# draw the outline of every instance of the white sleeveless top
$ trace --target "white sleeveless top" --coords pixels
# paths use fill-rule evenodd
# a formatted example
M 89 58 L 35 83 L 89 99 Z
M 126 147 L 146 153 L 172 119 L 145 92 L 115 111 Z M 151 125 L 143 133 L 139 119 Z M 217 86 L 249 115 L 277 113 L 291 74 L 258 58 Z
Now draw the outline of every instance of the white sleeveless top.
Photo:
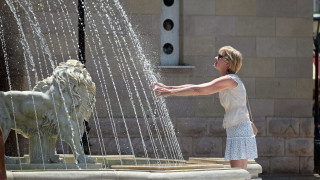
M 244 122 L 250 121 L 248 110 L 246 104 L 246 90 L 244 85 L 240 79 L 236 74 L 229 74 L 225 76 L 229 76 L 239 84 L 235 87 L 236 88 L 224 90 L 219 92 L 220 101 L 221 105 L 225 108 L 225 113 L 223 123 L 223 127 L 225 128 L 229 128 L 240 124 Z

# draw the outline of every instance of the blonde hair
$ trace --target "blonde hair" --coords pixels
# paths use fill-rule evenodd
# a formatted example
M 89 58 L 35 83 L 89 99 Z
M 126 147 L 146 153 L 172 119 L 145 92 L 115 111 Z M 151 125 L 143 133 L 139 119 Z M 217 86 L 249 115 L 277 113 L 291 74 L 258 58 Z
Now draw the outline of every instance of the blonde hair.
M 233 74 L 237 73 L 240 69 L 242 65 L 242 54 L 237 50 L 230 46 L 225 46 L 219 49 L 219 53 L 225 52 L 224 57 L 224 58 L 229 64 L 230 65 L 227 71 L 228 71 L 228 74 Z

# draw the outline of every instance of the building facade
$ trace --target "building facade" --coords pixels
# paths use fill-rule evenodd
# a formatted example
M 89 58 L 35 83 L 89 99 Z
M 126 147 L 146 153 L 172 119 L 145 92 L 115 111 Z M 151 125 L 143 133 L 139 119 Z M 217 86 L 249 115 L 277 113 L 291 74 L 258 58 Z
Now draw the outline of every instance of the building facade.
M 302 174 L 312 173 L 314 169 L 314 121 L 312 115 L 313 100 L 312 59 L 313 46 L 312 37 L 312 30 L 313 0 L 307 0 L 190 0 L 170 1 L 179 4 L 179 13 L 174 13 L 173 24 L 173 29 L 179 28 L 175 39 L 178 43 L 171 47 L 162 43 L 165 34 L 163 21 L 171 17 L 163 18 L 165 5 L 163 0 L 120 0 L 129 16 L 133 27 L 138 34 L 146 57 L 151 60 L 156 71 L 159 75 L 159 81 L 169 85 L 192 84 L 204 83 L 212 80 L 220 75 L 213 67 L 214 59 L 220 47 L 230 45 L 242 52 L 243 58 L 243 66 L 238 74 L 245 84 L 256 126 L 259 130 L 257 141 L 259 157 L 256 161 L 263 166 L 263 173 L 279 173 Z M 226 140 L 226 134 L 222 126 L 224 111 L 220 104 L 218 93 L 210 96 L 188 97 L 169 97 L 166 101 L 169 113 L 175 129 L 184 158 L 195 157 L 223 157 Z M 23 56 L 22 47 L 16 44 L 17 27 L 5 28 L 8 37 L 6 49 L 10 59 L 18 59 Z M 19 67 L 22 62 L 16 60 L 11 69 L 14 79 L 13 89 L 28 90 L 23 73 Z M 89 135 L 93 154 L 98 151 L 98 140 L 97 133 L 91 131 Z M 174 57 L 177 62 L 164 66 L 164 56 L 172 51 L 176 53 Z M 76 10 L 71 10 L 72 22 L 77 22 Z M 89 71 L 92 66 L 90 57 L 87 57 L 87 67 Z M 108 118 L 103 109 L 98 109 L 98 113 Z M 3 20 L 7 26 L 12 15 L 6 15 L 7 20 Z M 111 139 L 112 133 L 106 132 L 104 138 Z M 66 57 L 78 58 L 76 52 Z M 8 6 L 3 6 L 3 12 L 8 12 Z M 62 57 L 66 50 L 63 47 L 63 53 L 55 55 Z M 36 13 L 44 13 L 39 6 Z M 89 47 L 94 47 L 93 42 L 88 41 Z M 7 83 L 7 79 L 2 76 L 1 81 Z M 4 86 L 1 90 L 9 90 L 8 86 Z M 73 39 L 64 39 L 71 44 Z M 93 75 L 94 81 L 97 81 L 97 76 Z M 165 55 L 161 55 L 163 50 L 166 49 Z M 4 0 L 0 0 L 0 4 L 5 4 Z M 101 37 L 107 37 L 101 31 Z M 93 120 L 89 125 L 94 127 Z M 0 52 L 1 58 L 4 52 Z

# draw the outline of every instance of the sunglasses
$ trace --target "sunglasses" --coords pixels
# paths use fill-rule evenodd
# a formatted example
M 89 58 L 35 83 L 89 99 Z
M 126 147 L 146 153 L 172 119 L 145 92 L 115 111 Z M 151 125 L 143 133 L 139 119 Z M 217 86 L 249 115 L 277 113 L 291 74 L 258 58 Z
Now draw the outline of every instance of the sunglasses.
M 222 59 L 223 57 L 224 59 L 224 56 L 220 54 L 218 54 L 218 60 Z

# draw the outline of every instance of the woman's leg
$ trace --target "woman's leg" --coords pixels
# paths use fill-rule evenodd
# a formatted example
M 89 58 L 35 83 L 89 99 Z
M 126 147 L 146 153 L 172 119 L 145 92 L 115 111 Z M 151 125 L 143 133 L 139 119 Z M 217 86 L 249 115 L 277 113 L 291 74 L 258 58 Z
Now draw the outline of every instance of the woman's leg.
M 242 159 L 238 160 L 231 160 L 230 162 L 231 168 L 236 168 L 234 167 L 241 168 L 247 170 L 247 167 L 248 159 Z

